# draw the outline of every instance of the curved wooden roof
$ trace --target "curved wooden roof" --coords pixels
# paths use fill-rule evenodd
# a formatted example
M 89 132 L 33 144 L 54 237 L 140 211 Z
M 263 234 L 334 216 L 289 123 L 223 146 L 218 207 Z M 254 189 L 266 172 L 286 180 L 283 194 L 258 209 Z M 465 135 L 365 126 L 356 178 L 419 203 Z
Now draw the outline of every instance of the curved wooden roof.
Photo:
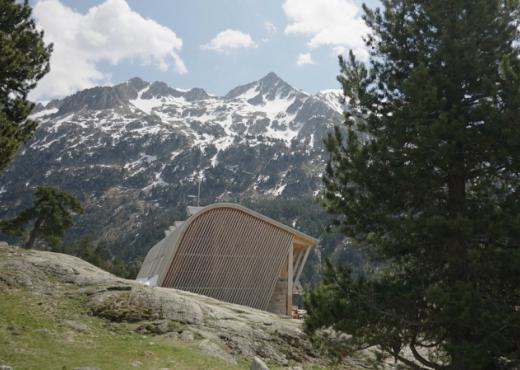
M 317 243 L 316 239 L 242 206 L 228 203 L 221 203 L 190 211 L 196 212 L 164 239 L 154 246 L 149 252 L 138 275 L 138 280 L 146 280 L 152 285 L 177 288 L 209 296 L 226 301 L 266 310 L 289 249 L 297 243 L 300 247 L 311 247 Z

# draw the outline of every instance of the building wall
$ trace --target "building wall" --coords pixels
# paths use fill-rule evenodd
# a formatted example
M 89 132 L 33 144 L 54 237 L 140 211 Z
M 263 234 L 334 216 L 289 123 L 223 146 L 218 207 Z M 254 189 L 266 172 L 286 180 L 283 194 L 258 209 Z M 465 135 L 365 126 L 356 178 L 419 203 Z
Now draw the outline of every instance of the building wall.
M 274 289 L 288 252 L 292 246 L 293 234 L 275 225 L 241 210 L 232 208 L 214 208 L 198 214 L 189 224 L 180 241 L 174 257 L 160 286 L 175 288 L 212 297 L 220 300 L 266 310 L 270 301 L 270 294 Z

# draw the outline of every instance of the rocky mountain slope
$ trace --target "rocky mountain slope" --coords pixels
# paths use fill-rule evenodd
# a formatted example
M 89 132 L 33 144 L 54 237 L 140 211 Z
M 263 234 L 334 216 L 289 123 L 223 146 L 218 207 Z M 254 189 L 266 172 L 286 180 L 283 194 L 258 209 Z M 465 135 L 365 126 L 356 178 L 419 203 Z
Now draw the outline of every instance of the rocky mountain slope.
M 33 116 L 41 122 L 33 139 L 19 154 L 9 169 L 0 179 L 0 218 L 14 214 L 28 202 L 34 187 L 43 184 L 60 187 L 79 196 L 87 211 L 71 234 L 70 241 L 89 234 L 96 241 L 105 241 L 118 255 L 128 259 L 143 256 L 150 247 L 163 236 L 163 230 L 176 219 L 182 219 L 185 205 L 194 204 L 200 180 L 201 205 L 219 201 L 253 201 L 259 199 L 294 199 L 312 205 L 312 199 L 320 187 L 325 158 L 323 140 L 332 127 L 342 121 L 342 107 L 339 91 L 326 91 L 313 95 L 295 89 L 272 72 L 259 80 L 233 89 L 223 97 L 214 96 L 199 88 L 188 90 L 175 89 L 161 82 L 150 83 L 136 78 L 112 87 L 94 87 L 37 108 Z M 297 216 L 290 220 L 290 225 L 302 229 L 304 223 Z
M 78 367 L 90 367 L 102 369 L 247 369 L 254 355 L 262 358 L 273 368 L 285 367 L 315 369 L 327 367 L 327 363 L 319 358 L 301 329 L 301 322 L 261 311 L 219 301 L 206 297 L 173 289 L 148 287 L 131 280 L 117 278 L 75 257 L 57 253 L 22 250 L 0 242 L 0 358 L 0 365 L 8 365 L 16 369 L 72 369 Z M 366 368 L 366 357 L 348 358 L 340 368 L 357 369 Z

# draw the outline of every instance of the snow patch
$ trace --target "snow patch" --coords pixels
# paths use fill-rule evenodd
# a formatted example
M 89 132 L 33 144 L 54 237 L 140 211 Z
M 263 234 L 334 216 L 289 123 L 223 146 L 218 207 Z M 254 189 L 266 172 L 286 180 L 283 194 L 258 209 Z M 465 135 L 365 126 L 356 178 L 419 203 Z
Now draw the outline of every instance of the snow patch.
M 255 85 L 249 89 L 235 98 L 235 99 L 239 99 L 248 100 L 258 95 L 258 85 Z
M 280 196 L 285 189 L 287 185 L 288 184 L 282 184 L 278 186 L 277 187 L 266 192 L 266 194 L 268 194 L 276 196 Z
M 143 99 L 142 97 L 143 93 L 147 91 L 150 88 L 148 87 L 145 88 L 138 93 L 138 95 L 137 99 L 131 100 L 129 100 L 130 103 L 139 109 L 147 114 L 151 114 L 152 110 L 157 107 L 161 106 L 163 103 L 161 98 Z
M 150 184 L 144 188 L 143 187 L 143 191 L 147 192 L 151 190 L 156 187 L 162 187 L 170 185 L 165 181 L 162 178 L 162 173 L 166 165 L 164 164 L 163 164 L 160 171 L 154 173 L 155 180 Z
M 55 113 L 58 112 L 58 108 L 49 108 L 51 109 L 46 109 L 36 113 L 29 116 L 30 119 L 36 119 L 50 115 Z
M 342 90 L 338 89 L 327 89 L 319 92 L 316 95 L 319 99 L 323 101 L 330 107 L 334 110 L 340 113 L 344 113 L 344 105 L 342 102 L 343 94 Z

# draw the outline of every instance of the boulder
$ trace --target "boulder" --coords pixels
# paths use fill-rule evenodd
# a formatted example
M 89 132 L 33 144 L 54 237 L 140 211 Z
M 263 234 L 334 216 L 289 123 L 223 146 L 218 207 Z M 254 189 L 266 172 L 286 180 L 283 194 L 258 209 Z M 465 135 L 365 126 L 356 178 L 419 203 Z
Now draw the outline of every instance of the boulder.
M 235 359 L 227 352 L 217 344 L 205 338 L 199 345 L 199 349 L 203 352 L 210 356 L 218 358 L 232 364 L 236 364 Z
M 258 357 L 255 356 L 251 364 L 250 369 L 251 370 L 269 370 L 269 369 L 263 360 Z
M 63 320 L 63 324 L 79 332 L 87 332 L 89 331 L 89 327 L 86 325 L 78 321 L 72 320 Z
M 185 330 L 179 335 L 179 339 L 184 342 L 190 342 L 194 340 L 194 336 L 193 332 L 186 330 Z

